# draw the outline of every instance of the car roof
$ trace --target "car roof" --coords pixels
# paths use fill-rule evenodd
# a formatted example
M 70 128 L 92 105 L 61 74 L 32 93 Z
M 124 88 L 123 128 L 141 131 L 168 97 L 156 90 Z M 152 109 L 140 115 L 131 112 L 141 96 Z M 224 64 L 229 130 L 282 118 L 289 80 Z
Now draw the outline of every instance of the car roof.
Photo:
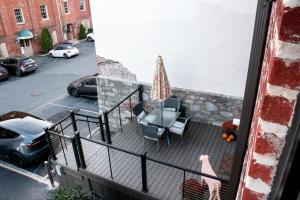
M 0 122 L 0 127 L 10 130 L 22 135 L 31 135 L 31 136 L 39 134 L 43 132 L 45 130 L 43 129 L 51 126 L 51 124 L 50 122 L 39 119 L 34 118 L 30 116 L 26 116 L 28 117 L 11 119 Z
M 8 57 L 0 60 L 14 59 L 17 60 L 21 60 L 30 59 L 28 58 L 34 59 L 32 57 L 28 56 L 17 56 L 13 57 Z

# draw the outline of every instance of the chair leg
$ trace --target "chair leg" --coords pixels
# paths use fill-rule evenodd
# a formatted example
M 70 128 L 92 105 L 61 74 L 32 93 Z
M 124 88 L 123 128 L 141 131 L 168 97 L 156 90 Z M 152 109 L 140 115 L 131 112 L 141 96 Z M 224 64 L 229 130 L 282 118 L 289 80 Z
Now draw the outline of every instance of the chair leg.
M 183 136 L 182 134 L 181 137 L 181 142 L 184 146 Z

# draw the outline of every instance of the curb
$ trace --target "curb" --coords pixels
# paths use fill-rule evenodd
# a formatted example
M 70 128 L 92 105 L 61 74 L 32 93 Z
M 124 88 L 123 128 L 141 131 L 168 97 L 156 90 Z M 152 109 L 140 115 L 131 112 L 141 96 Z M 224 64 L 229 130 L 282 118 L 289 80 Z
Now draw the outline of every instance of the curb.
M 38 182 L 48 185 L 48 189 L 51 190 L 56 189 L 59 185 L 60 184 L 54 181 L 54 189 L 51 185 L 50 181 L 47 177 L 43 177 L 26 170 L 0 160 L 0 166 L 6 169 L 10 170 L 14 172 L 32 179 Z

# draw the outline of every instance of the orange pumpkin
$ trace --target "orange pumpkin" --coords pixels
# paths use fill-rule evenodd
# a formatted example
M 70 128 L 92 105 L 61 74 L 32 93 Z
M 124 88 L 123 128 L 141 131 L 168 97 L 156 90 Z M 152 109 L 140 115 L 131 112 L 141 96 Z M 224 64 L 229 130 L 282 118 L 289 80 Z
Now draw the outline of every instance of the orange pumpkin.
M 233 140 L 231 138 L 227 138 L 226 141 L 227 142 L 229 143 Z
M 222 136 L 223 139 L 226 139 L 228 137 L 227 133 L 223 133 Z
M 235 137 L 233 134 L 228 137 L 233 140 Z

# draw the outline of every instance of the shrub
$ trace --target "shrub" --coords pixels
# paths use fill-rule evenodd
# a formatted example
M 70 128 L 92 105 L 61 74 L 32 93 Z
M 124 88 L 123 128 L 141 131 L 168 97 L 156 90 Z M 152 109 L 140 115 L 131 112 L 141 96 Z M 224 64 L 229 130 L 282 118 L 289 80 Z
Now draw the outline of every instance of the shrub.
M 85 39 L 86 37 L 86 29 L 85 28 L 81 23 L 79 32 L 78 37 L 80 39 Z
M 94 200 L 93 195 L 80 185 L 79 184 L 75 184 L 74 186 L 66 188 L 59 188 L 54 190 L 51 195 L 50 200 Z
M 44 53 L 48 53 L 53 47 L 53 43 L 52 38 L 47 28 L 43 28 L 41 34 L 40 40 L 41 48 Z

